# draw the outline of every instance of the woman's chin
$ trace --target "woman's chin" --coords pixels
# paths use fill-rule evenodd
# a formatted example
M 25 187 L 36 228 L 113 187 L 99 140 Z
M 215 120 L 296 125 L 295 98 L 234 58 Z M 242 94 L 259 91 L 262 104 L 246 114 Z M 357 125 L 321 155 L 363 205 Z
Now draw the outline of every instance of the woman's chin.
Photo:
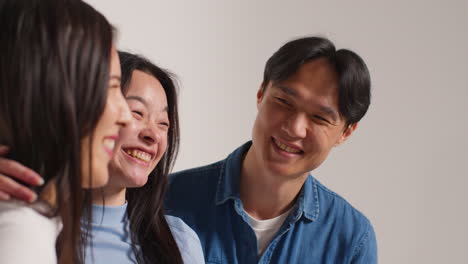
M 127 186 L 124 187 L 128 188 L 136 188 L 144 186 L 147 182 L 148 181 L 148 177 L 129 177 L 131 178 L 127 178 L 126 183 L 127 181 Z

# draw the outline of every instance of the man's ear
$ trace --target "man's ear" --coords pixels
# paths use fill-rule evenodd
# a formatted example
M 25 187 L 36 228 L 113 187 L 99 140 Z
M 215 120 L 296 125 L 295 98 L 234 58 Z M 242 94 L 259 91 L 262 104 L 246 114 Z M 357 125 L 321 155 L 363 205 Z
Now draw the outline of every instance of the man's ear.
M 345 129 L 342 133 L 341 137 L 339 139 L 335 144 L 335 146 L 337 146 L 341 144 L 346 141 L 355 130 L 356 130 L 358 123 L 354 123 L 345 128 Z
M 263 98 L 264 92 L 266 87 L 263 86 L 263 83 L 262 83 L 259 88 L 257 92 L 257 109 L 258 107 L 261 102 Z

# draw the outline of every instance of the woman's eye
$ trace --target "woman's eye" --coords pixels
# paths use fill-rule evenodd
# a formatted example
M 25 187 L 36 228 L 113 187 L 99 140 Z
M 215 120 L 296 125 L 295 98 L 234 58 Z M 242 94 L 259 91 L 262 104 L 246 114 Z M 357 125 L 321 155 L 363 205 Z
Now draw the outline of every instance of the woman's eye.
M 131 112 L 141 117 L 143 116 L 142 112 L 134 110 Z
M 159 124 L 168 128 L 169 127 L 169 123 L 167 122 L 162 122 Z
M 116 81 L 113 81 L 109 82 L 109 89 L 114 89 L 118 88 L 119 89 L 121 88 L 120 84 L 121 83 Z

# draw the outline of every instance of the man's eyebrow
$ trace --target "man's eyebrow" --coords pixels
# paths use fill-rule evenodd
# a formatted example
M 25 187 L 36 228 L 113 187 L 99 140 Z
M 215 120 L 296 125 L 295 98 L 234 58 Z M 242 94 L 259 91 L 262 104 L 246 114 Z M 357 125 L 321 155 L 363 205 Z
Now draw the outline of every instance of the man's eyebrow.
M 331 117 L 333 121 L 337 121 L 338 119 L 338 114 L 333 108 L 326 106 L 320 105 L 322 106 L 319 106 L 320 111 L 326 114 Z
M 276 86 L 283 92 L 293 97 L 298 97 L 297 92 L 290 88 L 286 86 L 280 85 Z
M 147 107 L 148 107 L 146 100 L 139 96 L 128 96 L 124 99 L 129 100 L 135 100 L 140 102 Z
M 333 121 L 337 121 L 338 119 L 338 113 L 332 108 L 328 106 L 323 105 L 319 105 L 319 110 L 325 114 L 327 114 Z M 278 88 L 283 92 L 295 98 L 299 97 L 298 96 L 297 92 L 294 90 L 286 86 L 282 85 L 277 85 Z

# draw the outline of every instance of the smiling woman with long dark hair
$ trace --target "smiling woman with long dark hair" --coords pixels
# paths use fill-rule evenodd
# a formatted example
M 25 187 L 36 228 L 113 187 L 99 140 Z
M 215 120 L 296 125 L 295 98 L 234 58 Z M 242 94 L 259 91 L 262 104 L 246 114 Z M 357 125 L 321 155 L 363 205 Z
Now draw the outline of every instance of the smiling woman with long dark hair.
M 108 186 L 94 192 L 93 202 L 92 237 L 88 244 L 86 263 L 150 263 L 173 264 L 181 263 L 194 264 L 204 263 L 203 253 L 197 234 L 179 218 L 165 215 L 164 206 L 164 199 L 168 183 L 168 176 L 176 157 L 179 144 L 179 127 L 177 97 L 175 79 L 168 71 L 157 66 L 143 57 L 125 52 L 119 52 L 122 69 L 122 88 L 133 117 L 131 124 L 122 129 L 116 147 L 116 153 L 109 167 L 110 178 Z
M 129 91 L 132 77 L 138 71 L 160 82 L 166 96 L 167 106 L 167 140 L 165 151 L 153 171 L 149 174 L 147 183 L 143 186 L 139 188 L 132 188 L 128 189 L 126 196 L 128 203 L 128 215 L 132 232 L 132 241 L 138 242 L 141 246 L 141 254 L 135 254 L 141 259 L 142 264 L 144 259 L 156 261 L 160 263 L 182 263 L 181 255 L 164 214 L 164 202 L 168 181 L 168 175 L 175 161 L 177 155 L 179 144 L 179 127 L 177 97 L 176 87 L 173 80 L 168 72 L 160 68 L 144 58 L 129 53 L 119 52 L 122 63 L 122 87 L 127 97 L 132 95 Z
M 83 259 L 83 237 L 80 228 L 80 220 L 83 211 L 89 210 L 91 201 L 84 199 L 84 188 L 102 187 L 108 180 L 107 165 L 113 155 L 115 141 L 121 127 L 128 123 L 130 114 L 120 90 L 120 71 L 118 58 L 112 43 L 113 39 L 112 27 L 102 15 L 84 2 L 77 0 L 2 0 L 0 4 L 0 53 L 0 144 L 15 146 L 6 156 L 27 166 L 42 175 L 44 184 L 34 189 L 39 199 L 35 204 L 27 204 L 16 201 L 0 202 L 0 263 L 55 263 L 58 257 L 59 263 L 81 263 Z

